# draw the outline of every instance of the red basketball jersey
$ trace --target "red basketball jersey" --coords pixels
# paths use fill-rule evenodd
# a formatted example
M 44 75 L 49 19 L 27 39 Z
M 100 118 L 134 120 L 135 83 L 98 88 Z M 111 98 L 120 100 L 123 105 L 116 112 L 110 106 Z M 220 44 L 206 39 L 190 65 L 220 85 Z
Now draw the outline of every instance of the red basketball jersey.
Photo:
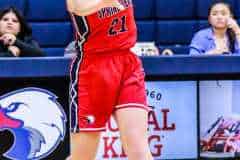
M 119 9 L 111 7 L 101 9 L 101 10 L 88 16 L 80 16 L 72 15 L 73 24 L 76 31 L 76 37 L 78 42 L 78 46 L 80 50 L 86 53 L 92 52 L 96 53 L 97 52 L 102 52 L 122 49 L 126 49 L 130 48 L 135 44 L 136 40 L 136 26 L 134 18 L 133 7 L 131 0 L 119 0 L 119 2 L 127 8 L 121 11 Z

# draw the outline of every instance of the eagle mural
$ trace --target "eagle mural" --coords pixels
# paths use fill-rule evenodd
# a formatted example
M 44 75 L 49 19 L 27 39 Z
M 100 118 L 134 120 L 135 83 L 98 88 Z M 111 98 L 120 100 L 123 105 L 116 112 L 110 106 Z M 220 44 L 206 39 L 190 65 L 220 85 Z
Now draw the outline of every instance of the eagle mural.
M 47 90 L 39 88 L 34 88 L 26 88 L 14 91 L 0 97 L 0 132 L 6 131 L 10 131 L 14 137 L 14 141 L 12 146 L 4 154 L 5 157 L 15 160 L 35 160 L 40 159 L 45 157 L 51 153 L 56 149 L 60 142 L 64 140 L 66 129 L 66 123 L 67 119 L 64 111 L 61 106 L 57 101 L 57 96 Z

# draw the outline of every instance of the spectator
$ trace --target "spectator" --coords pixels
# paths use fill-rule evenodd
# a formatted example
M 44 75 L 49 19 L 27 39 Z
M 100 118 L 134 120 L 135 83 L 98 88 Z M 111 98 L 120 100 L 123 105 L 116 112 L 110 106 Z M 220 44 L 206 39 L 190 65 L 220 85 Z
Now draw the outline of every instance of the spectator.
M 42 56 L 44 55 L 37 42 L 32 39 L 32 31 L 31 29 L 23 17 L 17 9 L 13 7 L 9 7 L 0 11 L 0 57 L 29 57 Z
M 190 54 L 193 55 L 199 55 L 206 54 L 210 55 L 217 54 L 217 55 L 222 54 L 239 54 L 240 52 L 239 44 L 240 40 L 240 28 L 236 21 L 236 20 L 233 19 L 233 12 L 230 5 L 229 4 L 222 1 L 217 1 L 211 5 L 209 9 L 208 18 L 209 23 L 211 27 L 200 31 L 195 34 L 190 45 Z

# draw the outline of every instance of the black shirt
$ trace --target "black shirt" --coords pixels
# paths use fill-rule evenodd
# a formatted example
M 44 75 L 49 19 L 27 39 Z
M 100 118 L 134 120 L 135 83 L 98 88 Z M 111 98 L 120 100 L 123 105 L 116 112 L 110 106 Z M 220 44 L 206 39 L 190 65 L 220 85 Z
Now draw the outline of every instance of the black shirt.
M 40 48 L 37 42 L 30 37 L 25 37 L 24 40 L 21 40 L 17 38 L 14 44 L 12 45 L 18 47 L 20 50 L 20 57 L 33 57 L 44 56 L 44 54 L 42 50 Z M 0 41 L 0 57 L 16 57 L 9 51 L 7 46 L 3 46 L 5 45 Z

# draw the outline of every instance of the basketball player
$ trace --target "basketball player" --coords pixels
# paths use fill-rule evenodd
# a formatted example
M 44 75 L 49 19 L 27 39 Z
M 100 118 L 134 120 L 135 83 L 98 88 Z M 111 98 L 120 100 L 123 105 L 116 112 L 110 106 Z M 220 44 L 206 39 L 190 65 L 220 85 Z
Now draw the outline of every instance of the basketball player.
M 67 0 L 67 4 L 76 32 L 76 47 L 79 53 L 72 62 L 71 71 L 70 97 L 71 117 L 71 160 L 92 160 L 95 158 L 101 131 L 105 131 L 105 123 L 109 120 L 111 115 L 113 115 L 117 123 L 120 132 L 122 145 L 127 155 L 129 160 L 153 160 L 148 146 L 147 125 L 147 117 L 149 109 L 146 104 L 145 88 L 144 83 L 144 73 L 141 62 L 129 49 L 136 43 L 136 27 L 133 14 L 133 5 L 131 0 Z

